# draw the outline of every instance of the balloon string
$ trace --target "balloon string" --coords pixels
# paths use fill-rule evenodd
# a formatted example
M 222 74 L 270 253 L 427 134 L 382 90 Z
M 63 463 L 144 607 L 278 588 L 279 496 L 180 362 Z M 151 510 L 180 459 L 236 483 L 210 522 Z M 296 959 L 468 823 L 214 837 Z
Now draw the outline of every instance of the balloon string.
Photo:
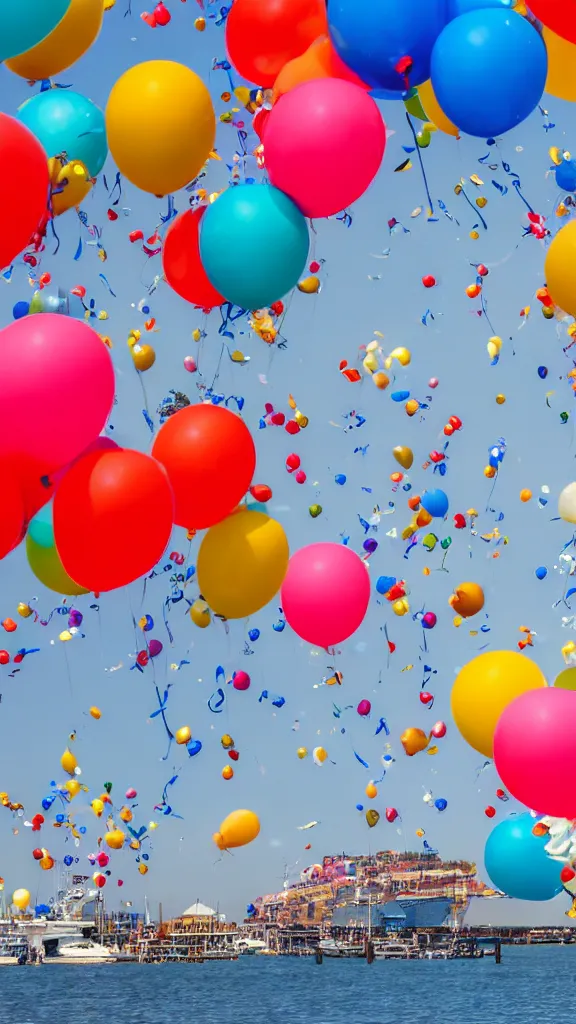
M 464 188 L 462 188 L 461 193 L 470 207 L 473 211 L 476 217 L 478 216 L 483 226 L 484 230 L 488 230 L 488 227 L 482 215 L 477 207 L 475 207 L 465 192 Z
M 424 167 L 420 146 L 418 144 L 417 135 L 410 116 L 408 112 L 406 112 L 406 118 L 408 122 L 414 141 L 422 175 L 426 191 L 430 212 L 432 215 L 434 212 L 434 207 L 429 188 Z

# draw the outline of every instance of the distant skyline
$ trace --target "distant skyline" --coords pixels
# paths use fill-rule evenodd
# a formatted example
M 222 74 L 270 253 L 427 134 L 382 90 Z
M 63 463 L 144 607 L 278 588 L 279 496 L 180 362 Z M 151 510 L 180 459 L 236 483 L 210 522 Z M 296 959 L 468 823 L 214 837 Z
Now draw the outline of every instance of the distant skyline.
M 19 631 L 1 640 L 8 650 L 36 648 L 11 679 L 9 665 L 0 677 L 0 786 L 33 817 L 54 780 L 61 781 L 60 756 L 76 730 L 75 752 L 91 794 L 72 808 L 89 833 L 77 852 L 67 831 L 52 828 L 53 811 L 38 835 L 0 807 L 0 869 L 8 893 L 23 885 L 42 903 L 53 895 L 58 875 L 41 871 L 30 852 L 42 844 L 57 858 L 77 853 L 76 873 L 92 875 L 87 858 L 102 831 L 88 804 L 110 780 L 116 808 L 130 786 L 138 790 L 135 827 L 155 820 L 148 874 L 142 878 L 129 849 L 112 855 L 113 875 L 103 892 L 110 908 L 125 900 L 175 916 L 198 898 L 238 921 L 256 896 L 281 889 L 286 865 L 290 878 L 327 853 L 421 848 L 416 829 L 445 858 L 472 859 L 484 881 L 483 848 L 491 827 L 519 806 L 496 800 L 496 771 L 463 742 L 450 718 L 449 694 L 456 671 L 484 647 L 517 649 L 521 625 L 535 631 L 533 657 L 551 682 L 563 667 L 561 648 L 575 633 L 566 625 L 558 557 L 572 531 L 555 519 L 557 494 L 574 476 L 574 396 L 564 375 L 573 365 L 562 325 L 544 321 L 534 294 L 543 283 L 544 245 L 523 233 L 526 208 L 501 163 L 520 175 L 522 196 L 556 228 L 557 188 L 548 173 L 550 145 L 575 149 L 574 108 L 545 96 L 549 119 L 538 112 L 491 150 L 482 140 L 435 135 L 422 155 L 437 219 L 426 219 L 426 194 L 402 104 L 378 103 L 390 132 L 382 171 L 366 195 L 353 207 L 351 227 L 336 219 L 314 223 L 310 257 L 322 263 L 320 295 L 289 295 L 283 329 L 287 348 L 264 345 L 243 322 L 231 344 L 251 358 L 244 367 L 229 360 L 217 310 L 206 319 L 162 284 L 151 295 L 146 291 L 162 267 L 127 239 L 133 229 L 151 236 L 168 204 L 123 183 L 116 222 L 107 217 L 116 170 L 111 158 L 83 207 L 89 222 L 102 228 L 103 263 L 73 211 L 56 221 L 60 249 L 49 232 L 42 267 L 66 293 L 80 283 L 110 319 L 91 323 L 112 338 L 118 393 L 108 432 L 118 443 L 149 451 L 152 439 L 142 409 L 158 424 L 157 407 L 172 388 L 200 400 L 203 386 L 246 399 L 242 413 L 257 443 L 257 480 L 273 487 L 269 510 L 286 528 L 291 550 L 318 540 L 341 540 L 363 554 L 364 527 L 377 503 L 383 512 L 370 565 L 372 597 L 365 623 L 333 658 L 299 640 L 289 627 L 278 633 L 279 597 L 249 621 L 196 629 L 181 603 L 166 609 L 170 573 L 107 595 L 75 599 L 85 636 L 66 644 L 57 639 L 67 620 L 55 614 L 47 626 L 16 616 L 18 602 L 33 600 L 44 619 L 60 601 L 31 575 L 22 545 L 0 569 L 0 619 L 15 617 Z M 57 77 L 104 107 L 113 82 L 132 64 L 157 57 L 185 62 L 210 84 L 217 118 L 232 107 L 219 99 L 229 86 L 225 72 L 210 67 L 224 56 L 224 32 L 210 21 L 204 35 L 193 30 L 197 5 L 173 3 L 171 24 L 154 31 L 119 4 L 106 14 L 101 38 L 77 66 Z M 391 484 L 396 444 L 413 447 L 412 494 L 441 485 L 451 499 L 448 520 L 431 528 L 452 547 L 428 553 L 400 539 L 410 519 L 405 492 Z M 338 371 L 341 358 L 355 366 L 359 347 L 368 344 L 377 330 L 386 354 L 402 344 L 413 357 L 382 393 L 368 379 L 350 385 Z M 566 895 L 547 905 L 508 901 L 472 902 L 468 922 L 569 924 Z M 259 813 L 263 831 L 250 847 L 221 855 L 210 838 L 228 812 L 245 806 Z M 156 365 L 138 380 L 126 342 L 130 329 L 144 327 L 143 299 L 156 319 Z M 483 615 L 455 629 L 448 599 L 454 586 L 468 578 L 483 585 L 487 599 Z M 408 726 L 428 727 L 441 718 L 449 727 L 436 756 L 406 757 L 398 738 Z M 187 723 L 204 747 L 195 759 L 168 742 L 160 719 L 150 717 L 169 683 L 167 718 L 173 730 Z M 311 423 L 294 438 L 278 427 L 258 428 L 267 402 L 286 413 L 289 393 Z M 224 188 L 237 139 L 235 127 L 219 122 L 217 144 L 223 163 L 210 162 L 206 188 Z M 412 613 L 398 619 L 375 591 L 381 574 L 407 579 Z M 245 694 L 228 688 L 221 714 L 209 710 L 218 667 L 248 670 L 253 684 Z M 147 612 L 165 651 L 142 673 L 130 670 L 144 637 L 132 624 Z M 21 260 L 0 290 L 0 323 L 10 324 L 14 302 L 32 296 Z M 379 824 L 371 831 L 355 805 L 367 806 L 365 785 L 381 776 L 386 751 L 396 759 L 378 787 Z M 2 109 L 11 115 L 31 93 L 30 86 L 1 66 Z M 422 467 L 446 441 L 442 428 L 452 414 L 464 424 L 450 439 L 444 478 Z M 481 261 L 490 269 L 484 288 L 490 324 L 464 292 Z M 489 446 L 504 436 L 507 452 L 495 487 L 483 474 Z M 220 778 L 228 758 L 220 743 L 222 733 L 231 733 L 240 755 L 232 782 Z M 389 394 L 404 388 L 429 407 L 410 419 Z M 296 756 L 297 747 L 323 744 L 330 755 L 322 768 Z M 476 534 L 452 528 L 452 514 L 477 509 Z M 302 487 L 285 471 L 285 458 L 297 451 L 308 479 Z M 438 614 L 437 627 L 425 634 L 411 615 L 423 607 Z M 503 340 L 500 362 L 493 368 L 486 350 L 492 326 Z M 180 819 L 153 811 L 172 775 L 179 775 L 166 797 Z M 422 802 L 427 790 L 449 802 L 442 814 Z M 168 552 L 187 552 L 184 531 L 175 528 Z M 135 545 L 146 525 L 146 508 L 125 541 Z M 363 697 L 372 701 L 372 717 L 362 720 L 353 709 Z M 335 667 L 343 674 L 342 688 L 320 685 Z M 419 702 L 421 683 L 436 697 L 431 711 Z M 198 360 L 199 374 L 187 374 L 182 361 L 190 353 Z M 509 541 L 498 546 L 481 538 L 496 528 Z M 282 709 L 259 697 L 264 690 L 287 699 Z M 396 806 L 401 816 L 393 825 L 385 821 L 385 806 Z M 462 177 L 473 208 L 454 189 Z M 535 497 L 522 505 L 518 491 L 529 486 Z M 438 287 L 426 291 L 420 279 L 434 275 Z M 199 346 L 191 337 L 195 327 L 207 332 Z M 174 197 L 177 210 L 187 208 L 185 192 Z M 324 511 L 314 520 L 307 509 L 317 502 Z M 381 716 L 391 733 L 374 735 Z M 492 822 L 483 813 L 488 803 L 498 807 Z M 549 569 L 543 582 L 533 574 L 539 564 Z M 100 722 L 89 717 L 91 704 L 102 709 Z M 393 173 L 409 155 L 413 168 Z M 274 238 L 262 238 L 263 261 Z M 62 429 L 75 429 L 62 409 Z M 305 833 L 297 829 L 312 820 L 320 823 Z M 143 161 L 151 140 L 141 138 Z M 477 223 L 480 239 L 468 237 Z

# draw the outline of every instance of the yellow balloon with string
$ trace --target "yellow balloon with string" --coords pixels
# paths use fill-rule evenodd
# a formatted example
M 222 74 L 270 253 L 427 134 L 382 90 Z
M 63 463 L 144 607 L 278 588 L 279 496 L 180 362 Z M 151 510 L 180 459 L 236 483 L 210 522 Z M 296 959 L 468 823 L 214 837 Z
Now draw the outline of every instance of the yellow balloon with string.
M 76 63 L 95 41 L 101 29 L 104 11 L 103 0 L 71 0 L 68 11 L 52 32 L 33 48 L 20 55 L 5 62 L 7 67 L 13 72 L 26 80 L 39 81 L 53 77 Z
M 80 160 L 73 160 L 65 164 L 58 158 L 50 158 L 48 162 L 51 190 L 51 203 L 54 216 L 59 216 L 71 209 L 79 206 L 83 201 L 90 191 L 94 183 L 94 179 L 90 177 L 85 165 Z
M 429 80 L 417 87 L 422 106 L 432 124 L 442 132 L 456 138 L 460 135 L 459 130 L 445 114 L 439 104 L 434 91 L 431 80 Z

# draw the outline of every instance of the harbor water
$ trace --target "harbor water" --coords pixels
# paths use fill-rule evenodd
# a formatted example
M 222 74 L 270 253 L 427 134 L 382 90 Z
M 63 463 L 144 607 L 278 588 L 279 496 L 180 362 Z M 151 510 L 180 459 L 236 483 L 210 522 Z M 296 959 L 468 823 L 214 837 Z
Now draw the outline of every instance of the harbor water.
M 240 957 L 238 961 L 197 964 L 125 964 L 82 966 L 49 963 L 40 967 L 6 968 L 1 975 L 0 1024 L 135 1024 L 190 1024 L 191 1019 L 207 1024 L 287 1024 L 431 1024 L 523 1024 L 537 1016 L 539 1024 L 550 1024 L 574 1018 L 571 981 L 576 970 L 576 946 L 504 947 L 501 966 L 492 957 L 474 961 L 379 961 L 370 965 L 360 960 L 326 960 L 318 966 L 313 958 Z

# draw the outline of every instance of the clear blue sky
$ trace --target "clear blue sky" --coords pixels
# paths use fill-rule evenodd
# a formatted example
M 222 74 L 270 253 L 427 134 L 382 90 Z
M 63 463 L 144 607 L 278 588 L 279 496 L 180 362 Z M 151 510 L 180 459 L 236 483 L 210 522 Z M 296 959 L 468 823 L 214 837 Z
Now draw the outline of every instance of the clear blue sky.
M 467 747 L 450 722 L 449 695 L 455 671 L 482 646 L 515 648 L 522 624 L 537 631 L 533 656 L 551 680 L 562 669 L 561 647 L 573 634 L 561 627 L 563 581 L 554 567 L 569 531 L 553 519 L 558 491 L 574 478 L 574 432 L 564 329 L 543 319 L 533 293 L 543 282 L 543 244 L 523 236 L 525 206 L 512 188 L 503 197 L 490 182 L 508 180 L 477 161 L 489 151 L 481 141 L 437 136 L 422 154 L 433 196 L 459 221 L 409 216 L 427 201 L 415 154 L 413 169 L 395 174 L 411 141 L 401 103 L 381 105 L 391 135 L 379 179 L 354 208 L 351 228 L 333 220 L 316 224 L 314 257 L 325 260 L 319 296 L 293 295 L 285 323 L 286 351 L 270 348 L 246 330 L 235 342 L 251 359 L 243 368 L 222 357 L 217 312 L 203 325 L 202 317 L 162 285 L 149 301 L 158 326 L 156 366 L 138 381 L 125 343 L 130 329 L 144 322 L 136 307 L 160 266 L 129 244 L 128 233 L 138 227 L 151 234 L 166 204 L 124 184 L 121 218 L 109 224 L 102 180 L 84 206 L 90 222 L 100 225 L 108 260 L 103 266 L 90 246 L 75 263 L 79 226 L 73 212 L 58 220 L 59 253 L 50 241 L 42 266 L 64 290 L 81 283 L 111 319 L 100 327 L 113 338 L 118 401 L 112 417 L 115 441 L 149 451 L 151 436 L 142 415 L 144 386 L 152 413 L 171 387 L 197 398 L 199 380 L 210 384 L 219 365 L 218 391 L 245 396 L 244 415 L 259 449 L 256 479 L 274 488 L 270 510 L 284 525 L 292 548 L 346 534 L 358 552 L 364 539 L 358 516 L 396 500 L 396 512 L 382 520 L 370 569 L 374 595 L 364 624 L 337 659 L 345 680 L 341 691 L 318 686 L 331 661 L 287 630 L 276 633 L 277 600 L 250 621 L 199 631 L 177 605 L 169 617 L 175 643 L 171 648 L 161 620 L 167 578 L 151 581 L 143 601 L 141 583 L 100 599 L 100 623 L 87 598 L 73 602 L 85 612 L 85 638 L 63 645 L 57 637 L 66 622 L 57 617 L 46 627 L 19 619 L 17 638 L 6 637 L 6 647 L 42 647 L 12 680 L 2 668 L 0 785 L 33 816 L 52 779 L 61 779 L 59 761 L 71 730 L 79 731 L 75 750 L 93 797 L 112 779 L 117 802 L 129 785 L 139 789 L 137 824 L 148 822 L 172 771 L 181 773 L 170 800 L 183 819 L 159 818 L 147 878 L 140 877 L 129 850 L 113 856 L 114 877 L 105 891 L 111 905 L 119 900 L 115 877 L 123 877 L 122 899 L 163 901 L 165 914 L 178 912 L 198 897 L 237 918 L 257 895 L 280 887 L 286 863 L 292 874 L 327 852 L 418 848 L 417 827 L 443 856 L 474 859 L 483 875 L 482 851 L 490 826 L 483 807 L 496 802 L 500 821 L 515 805 L 497 803 L 494 769 L 475 776 L 484 759 Z M 112 84 L 134 62 L 165 57 L 191 65 L 210 85 L 217 115 L 229 108 L 218 99 L 229 83 L 222 71 L 211 72 L 212 59 L 224 57 L 223 31 L 210 23 L 204 36 L 192 29 L 197 5 L 171 2 L 172 24 L 151 30 L 119 0 L 91 53 L 60 79 L 104 106 Z M 484 513 L 491 485 L 482 474 L 489 446 L 504 435 L 508 450 L 490 506 L 505 515 L 498 528 L 510 539 L 495 560 L 491 546 L 445 524 L 439 536 L 453 535 L 445 572 L 438 571 L 442 552 L 415 548 L 405 561 L 405 542 L 385 535 L 410 521 L 403 492 L 391 493 L 392 447 L 401 444 L 414 448 L 413 494 L 434 483 L 421 464 L 445 440 L 441 430 L 451 414 L 461 417 L 464 429 L 451 439 L 446 487 L 451 514 L 477 508 L 479 533 L 493 529 L 496 514 Z M 533 208 L 554 220 L 557 189 L 547 174 L 549 145 L 575 146 L 574 110 L 552 98 L 546 101 L 556 128 L 546 134 L 538 111 L 489 157 L 512 165 Z M 424 401 L 430 376 L 441 380 L 425 417 L 411 418 L 368 380 L 352 386 L 337 372 L 340 358 L 354 363 L 359 346 L 369 343 L 375 329 L 385 334 L 384 348 L 409 347 L 413 361 L 393 382 Z M 30 852 L 39 841 L 59 858 L 73 849 L 49 824 L 38 838 L 4 811 L 0 812 L 0 869 L 9 891 L 24 885 L 40 900 L 50 897 L 55 877 L 41 873 Z M 43 614 L 58 602 L 31 576 L 22 547 L 5 561 L 0 578 L 0 617 L 15 616 L 17 604 L 36 595 Z M 439 616 L 423 655 L 421 627 L 408 616 L 399 620 L 376 599 L 375 580 L 384 573 L 408 580 L 413 612 L 424 606 Z M 221 858 L 210 838 L 224 816 L 237 807 L 250 807 L 262 817 L 262 835 L 251 847 Z M 487 635 L 454 629 L 448 599 L 454 585 L 469 578 L 485 587 Z M 147 717 L 155 709 L 154 681 L 172 684 L 167 712 L 173 729 L 187 723 L 205 746 L 195 760 L 174 747 L 166 762 L 164 728 Z M 396 758 L 375 802 L 383 818 L 372 832 L 355 809 L 369 780 L 380 775 L 383 735 L 373 736 L 380 715 L 389 722 L 391 751 Z M 144 675 L 128 671 L 135 649 L 130 610 L 153 615 L 165 652 Z M 491 322 L 504 341 L 500 365 L 491 368 L 485 346 L 491 332 L 464 290 L 475 279 L 471 261 L 490 267 L 485 289 Z M 405 758 L 398 736 L 410 725 L 426 728 L 442 718 L 450 725 L 437 757 Z M 295 440 L 278 428 L 257 430 L 266 400 L 286 412 L 289 391 L 311 423 Z M 217 665 L 250 671 L 253 687 L 246 693 L 229 692 L 224 714 L 207 710 Z M 567 897 L 551 905 L 489 904 L 490 920 L 562 921 Z M 481 189 L 467 182 L 468 195 L 488 197 L 478 242 L 468 235 L 478 218 L 453 189 L 459 179 L 477 173 L 487 182 Z M 11 283 L 0 288 L 1 323 L 9 324 L 13 303 L 31 294 L 24 265 L 17 265 Z M 11 114 L 31 94 L 28 85 L 1 67 L 2 109 Z M 218 740 L 230 731 L 241 755 L 233 782 L 219 777 L 227 759 Z M 200 350 L 202 378 L 185 373 L 182 357 L 199 352 L 190 334 L 199 325 L 208 332 Z M 325 745 L 331 760 L 321 768 L 296 758 L 297 746 Z M 364 696 L 373 702 L 371 720 L 347 711 L 339 721 L 332 715 L 332 701 L 353 706 Z M 434 709 L 428 712 L 419 702 L 423 662 L 433 667 Z M 80 850 L 81 871 L 99 833 L 90 809 L 77 814 L 90 828 Z M 284 470 L 285 457 L 298 451 L 309 480 L 300 488 Z M 228 161 L 235 148 L 234 128 L 219 128 L 218 149 Z M 443 815 L 429 809 L 421 799 L 428 788 L 449 802 Z M 257 699 L 264 687 L 287 698 L 281 710 Z M 250 657 L 243 654 L 248 627 L 262 631 Z M 125 542 L 135 545 L 146 526 L 146 508 Z M 361 429 L 342 430 L 352 409 L 367 419 Z M 210 187 L 224 186 L 223 167 L 212 163 Z M 402 822 L 386 824 L 384 807 L 398 807 Z M 389 233 L 388 221 L 395 216 L 411 233 Z M 540 510 L 536 499 L 544 486 L 550 487 L 550 504 Z M 535 499 L 525 506 L 518 499 L 520 488 L 531 487 Z M 433 273 L 439 287 L 425 292 L 420 278 Z M 183 531 L 175 530 L 172 548 L 184 551 Z M 86 715 L 92 703 L 103 710 L 100 723 Z M 397 650 L 388 660 L 384 623 Z M 313 521 L 307 510 L 316 501 L 325 511 Z M 533 313 L 523 329 L 519 311 L 529 304 Z M 550 569 L 543 583 L 533 576 L 538 564 Z M 175 674 L 168 666 L 185 658 L 192 663 Z M 322 823 L 306 834 L 296 829 L 312 819 Z M 429 305 L 436 318 L 425 327 L 420 320 Z M 546 382 L 537 377 L 540 363 L 550 368 Z M 98 281 L 104 271 L 117 298 Z M 368 771 L 354 758 L 354 749 L 371 764 Z M 334 474 L 346 473 L 346 486 L 335 485 Z M 185 209 L 187 196 L 176 196 L 177 209 Z M 113 183 L 115 168 L 109 160 L 106 175 Z M 262 260 L 273 239 L 262 239 Z M 469 921 L 489 912 L 477 907 Z

